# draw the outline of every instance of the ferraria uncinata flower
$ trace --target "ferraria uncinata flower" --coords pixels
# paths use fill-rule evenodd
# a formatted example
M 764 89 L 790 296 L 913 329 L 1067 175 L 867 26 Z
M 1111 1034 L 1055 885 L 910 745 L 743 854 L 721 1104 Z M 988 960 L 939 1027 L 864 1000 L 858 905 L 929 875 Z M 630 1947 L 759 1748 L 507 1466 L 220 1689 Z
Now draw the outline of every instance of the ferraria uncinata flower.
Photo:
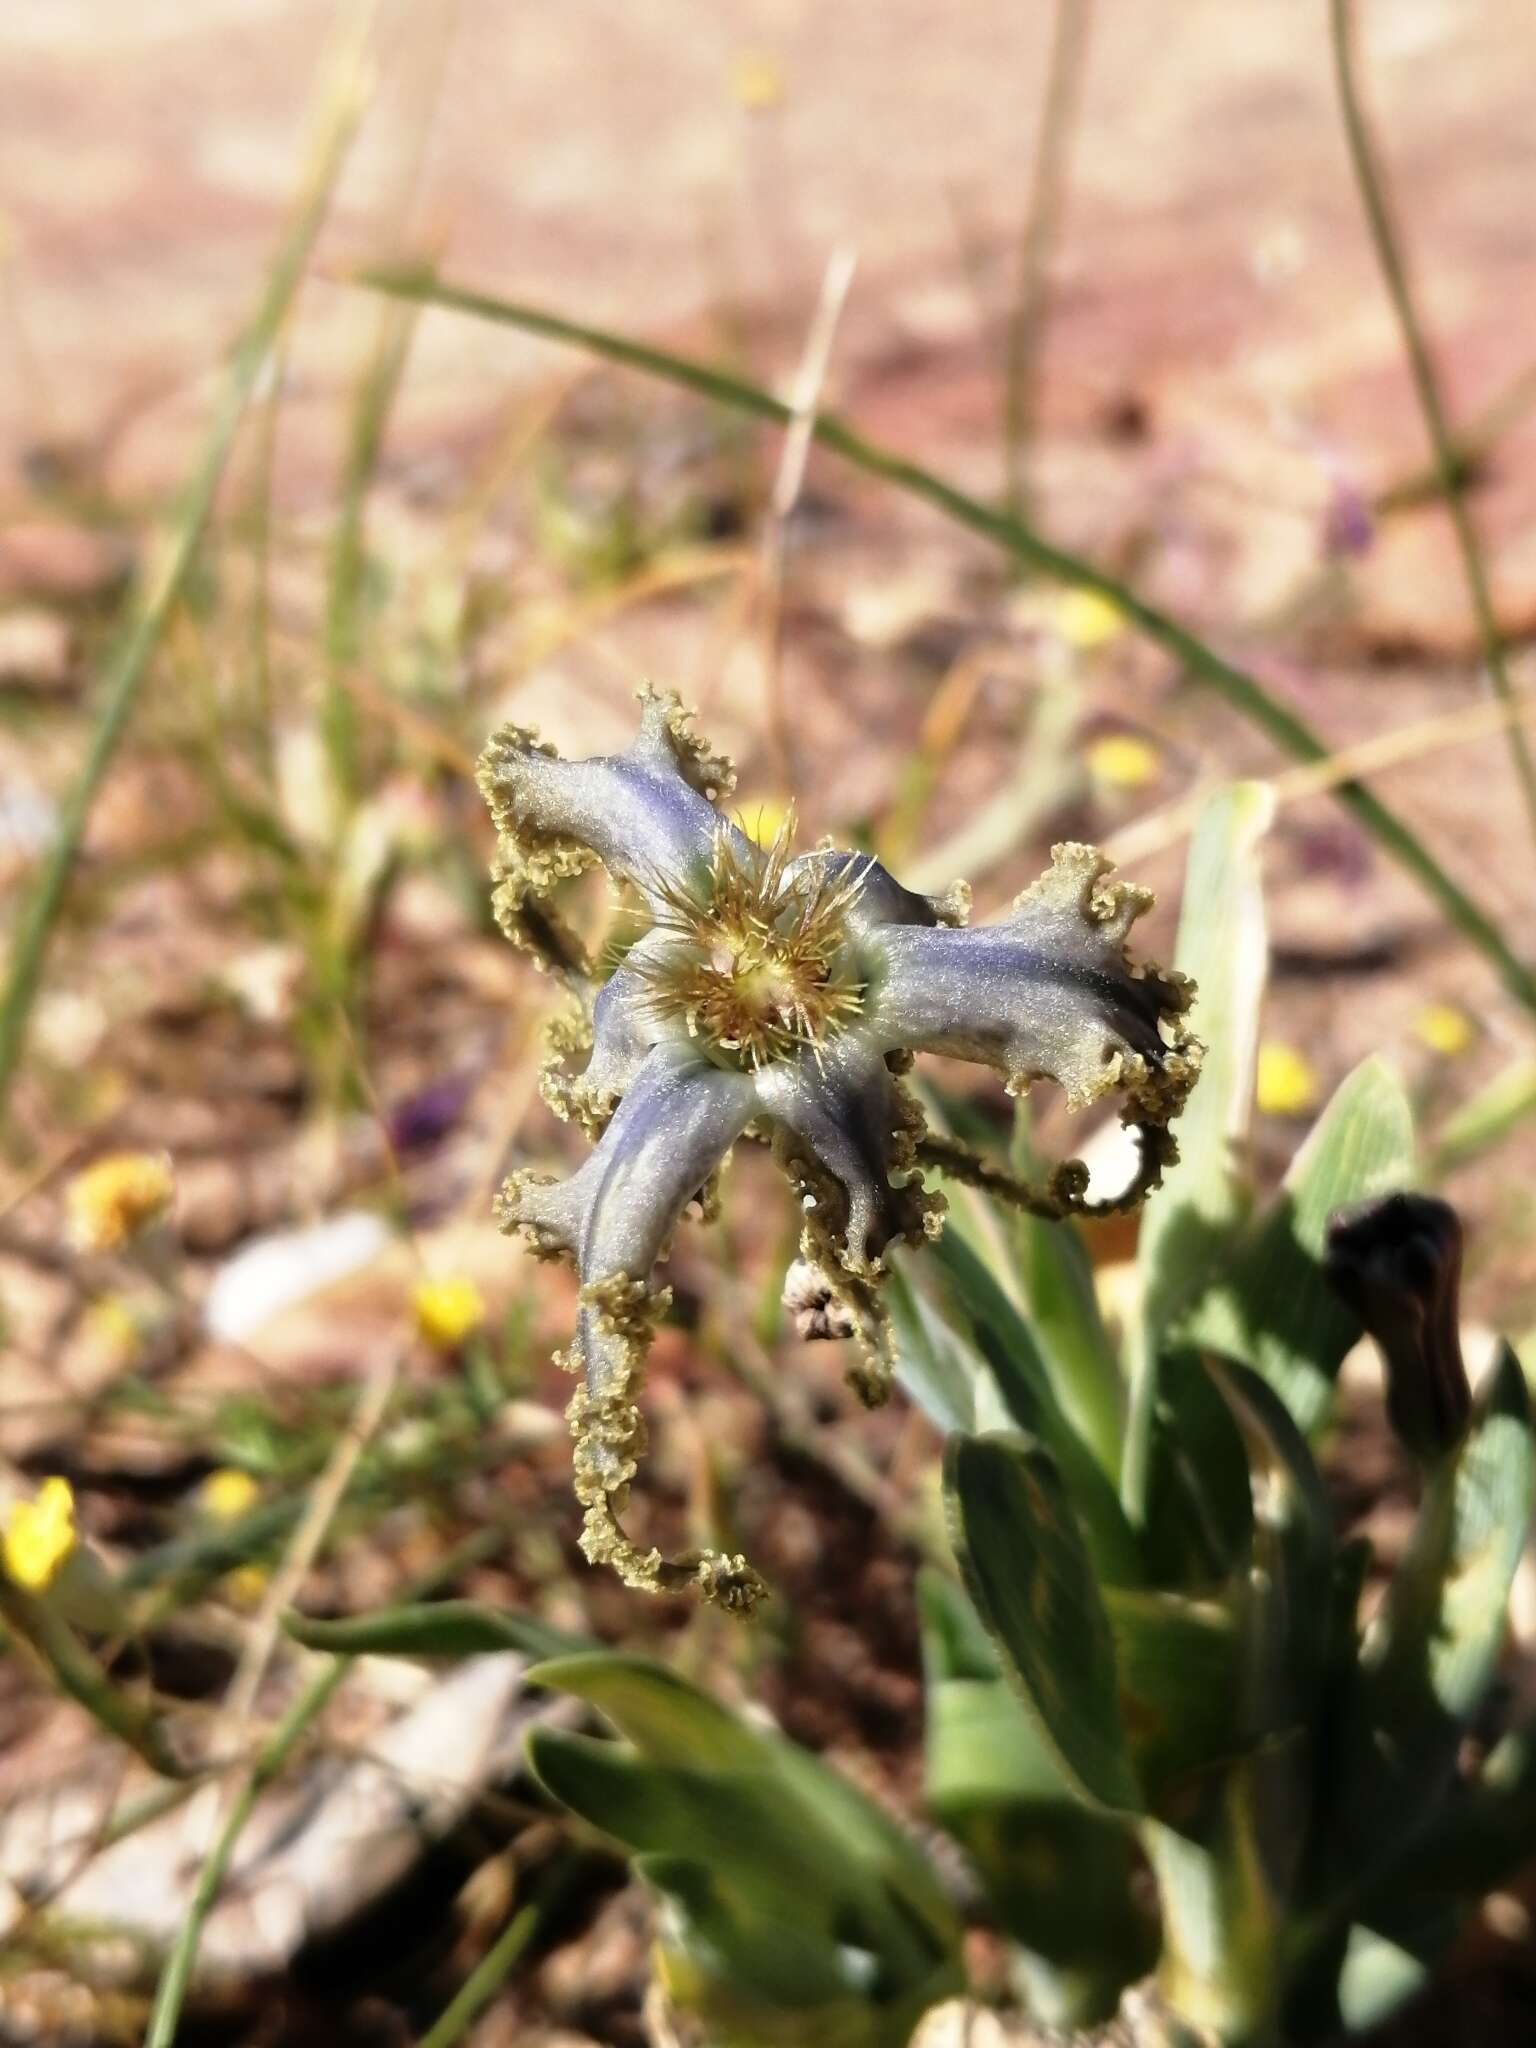
M 1140 1137 L 1141 1172 L 1114 1207 L 1139 1200 L 1174 1154 L 1168 1128 L 1194 1081 L 1200 1050 L 1183 1021 L 1192 990 L 1180 975 L 1130 965 L 1125 944 L 1149 894 L 1109 876 L 1109 861 L 1087 845 L 1057 845 L 1048 871 L 994 924 L 965 929 L 965 885 L 936 900 L 907 891 L 875 858 L 827 847 L 792 857 L 787 827 L 769 847 L 756 846 L 716 808 L 734 784 L 731 767 L 691 734 L 678 698 L 645 692 L 639 736 L 623 754 L 566 762 L 517 726 L 496 731 L 482 756 L 479 778 L 499 832 L 494 903 L 503 930 L 564 976 L 583 998 L 579 1014 L 554 1025 L 545 1099 L 597 1141 L 585 1164 L 563 1183 L 527 1169 L 511 1174 L 498 1201 L 503 1229 L 523 1232 L 539 1255 L 573 1261 L 580 1281 L 577 1335 L 563 1361 L 582 1381 L 569 1409 L 585 1554 L 647 1590 L 693 1584 L 730 1607 L 750 1608 L 762 1586 L 744 1558 L 703 1551 L 672 1560 L 632 1544 L 620 1524 L 646 1435 L 638 1403 L 648 1342 L 670 1299 L 651 1277 L 690 1201 L 709 1211 L 715 1173 L 739 1137 L 766 1140 L 799 1198 L 804 1220 L 795 1290 L 807 1334 L 855 1334 L 861 1351 L 853 1382 L 871 1403 L 889 1391 L 888 1331 L 877 1293 L 888 1248 L 938 1232 L 943 1198 L 922 1184 L 926 1164 L 1057 1214 L 1086 1207 L 1086 1174 L 1075 1161 L 1057 1168 L 1046 1190 L 1025 1190 L 954 1145 L 929 1138 L 919 1104 L 902 1079 L 915 1051 L 939 1052 L 999 1068 L 1011 1093 L 1050 1077 L 1075 1109 L 1113 1091 Z M 599 863 L 634 900 L 643 928 L 616 971 L 598 987 L 579 943 L 549 902 L 556 885 Z

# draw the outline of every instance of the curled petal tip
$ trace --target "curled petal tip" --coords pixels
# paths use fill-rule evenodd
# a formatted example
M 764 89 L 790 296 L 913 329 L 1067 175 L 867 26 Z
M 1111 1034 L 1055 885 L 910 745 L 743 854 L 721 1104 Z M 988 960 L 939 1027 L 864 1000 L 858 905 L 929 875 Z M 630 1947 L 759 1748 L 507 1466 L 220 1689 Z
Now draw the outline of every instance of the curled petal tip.
M 516 1170 L 506 1178 L 494 1202 L 493 1213 L 499 1229 L 507 1235 L 522 1232 L 535 1256 L 547 1259 L 576 1257 L 580 1205 L 573 1192 L 573 1182 L 558 1182 L 555 1177 L 527 1168 Z
M 690 729 L 695 715 L 675 691 L 659 692 L 647 683 L 636 693 L 642 708 L 638 748 L 647 750 L 659 761 L 669 762 L 691 786 L 713 804 L 734 791 L 737 774 L 729 758 L 713 749 Z

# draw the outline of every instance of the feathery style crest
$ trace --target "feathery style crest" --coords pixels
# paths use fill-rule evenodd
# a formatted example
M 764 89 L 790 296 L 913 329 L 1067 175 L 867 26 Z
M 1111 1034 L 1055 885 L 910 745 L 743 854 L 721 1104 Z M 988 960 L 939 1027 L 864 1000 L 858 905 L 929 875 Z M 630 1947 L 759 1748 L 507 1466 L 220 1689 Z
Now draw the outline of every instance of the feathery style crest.
M 572 1260 L 581 1281 L 575 1341 L 562 1360 L 583 1382 L 568 1408 L 585 1554 L 647 1590 L 692 1584 L 729 1607 L 750 1609 L 763 1586 L 744 1558 L 706 1551 L 671 1559 L 633 1544 L 620 1524 L 646 1436 L 638 1405 L 646 1350 L 670 1297 L 651 1278 L 688 1203 L 708 1200 L 715 1173 L 740 1136 L 766 1138 L 803 1206 L 801 1257 L 789 1290 L 811 1334 L 853 1334 L 861 1352 L 852 1380 L 871 1404 L 889 1392 L 889 1342 L 878 1292 L 886 1250 L 942 1228 L 943 1198 L 922 1185 L 925 1163 L 1051 1214 L 1085 1208 L 1086 1174 L 1076 1161 L 1057 1168 L 1045 1190 L 1026 1189 L 926 1131 L 920 1106 L 902 1079 L 915 1051 L 941 1052 L 997 1067 L 1016 1094 L 1041 1077 L 1060 1083 L 1073 1109 L 1113 1091 L 1140 1139 L 1142 1170 L 1115 1207 L 1139 1201 L 1175 1154 L 1168 1127 L 1195 1080 L 1201 1049 L 1184 1022 L 1193 990 L 1183 976 L 1129 964 L 1126 939 L 1150 895 L 1109 878 L 1110 863 L 1091 846 L 1057 845 L 1049 868 L 996 923 L 966 929 L 967 889 L 934 899 L 910 893 L 873 857 L 825 848 L 792 857 L 788 824 L 766 849 L 751 842 L 715 808 L 734 783 L 730 766 L 691 734 L 679 699 L 644 690 L 639 736 L 619 755 L 567 762 L 512 725 L 491 736 L 478 773 L 499 833 L 494 908 L 506 935 L 558 969 L 582 999 L 580 1014 L 553 1027 L 545 1098 L 596 1140 L 588 1160 L 564 1183 L 525 1169 L 510 1176 L 497 1203 L 503 1229 L 523 1232 L 537 1255 Z M 597 863 L 638 897 L 645 929 L 600 986 L 580 944 L 549 903 L 554 887 Z

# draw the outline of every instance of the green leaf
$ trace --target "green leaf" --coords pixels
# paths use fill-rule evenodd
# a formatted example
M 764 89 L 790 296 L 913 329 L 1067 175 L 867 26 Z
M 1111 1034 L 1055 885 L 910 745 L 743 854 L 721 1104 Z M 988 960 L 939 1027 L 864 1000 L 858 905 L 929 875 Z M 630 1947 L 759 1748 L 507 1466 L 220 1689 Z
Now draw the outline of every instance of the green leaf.
M 1100 1314 L 1091 1260 L 1080 1232 L 1071 1222 L 1024 1215 L 1016 1219 L 1014 1233 L 1017 1263 L 1031 1322 L 1043 1360 L 1064 1412 L 1110 1476 L 1117 1478 L 1123 1451 L 1124 1387 L 1119 1360 Z
M 544 1789 L 596 1829 L 640 1854 L 687 1855 L 728 1873 L 752 1908 L 829 1932 L 835 1899 L 864 1889 L 863 1876 L 828 1858 L 825 1837 L 776 1786 L 770 1762 L 727 1769 L 659 1762 L 611 1740 L 537 1728 L 529 1736 L 527 1754 Z
M 901 1254 L 889 1259 L 884 1297 L 893 1329 L 896 1377 L 903 1389 L 943 1434 L 977 1428 L 977 1381 L 988 1370 L 973 1346 L 959 1339 L 928 1303 L 910 1278 Z
M 1057 1466 L 1041 1443 L 1025 1437 L 955 1436 L 945 1449 L 945 1489 L 952 1537 L 971 1599 L 1002 1652 L 1033 1720 L 1074 1792 L 1090 1804 L 1125 1814 L 1138 1812 L 1142 1801 L 1120 1718 L 1113 1641 L 1092 1566 Z
M 924 1256 L 925 1277 L 938 1293 L 950 1327 L 948 1355 L 956 1356 L 955 1335 L 962 1332 L 985 1365 L 969 1370 L 974 1391 L 972 1432 L 1013 1424 L 1045 1445 L 1060 1469 L 1099 1576 L 1113 1583 L 1136 1584 L 1143 1575 L 1135 1541 L 1112 1483 L 1097 1458 L 1063 1412 L 1031 1330 L 991 1270 L 970 1243 L 948 1232 Z
M 742 1908 L 714 1870 L 693 1858 L 644 1854 L 634 1859 L 635 1874 L 676 1908 L 683 1924 L 680 1946 L 710 1976 L 729 1982 L 739 2003 L 800 2010 L 863 1996 L 869 1973 L 858 1968 L 866 1953 L 838 1945 L 831 1937 L 811 1934 L 794 1922 L 773 1920 Z
M 1295 1158 L 1275 1202 L 1243 1249 L 1215 1277 L 1182 1327 L 1193 1340 L 1253 1367 L 1274 1388 L 1305 1435 L 1313 1433 L 1326 1417 L 1339 1364 L 1360 1333 L 1360 1324 L 1335 1296 L 1324 1275 L 1322 1256 L 1328 1218 L 1338 1207 L 1411 1183 L 1415 1173 L 1412 1111 L 1400 1082 L 1383 1060 L 1370 1057 L 1345 1078 Z
M 970 1807 L 1004 1802 L 1031 1805 L 1065 1804 L 1082 1812 L 1056 1761 L 1003 1673 L 985 1628 L 962 1590 L 928 1569 L 920 1576 L 918 1594 L 925 1682 L 925 1785 L 928 1804 L 947 1825 Z
M 1357 1582 L 1345 1577 L 1343 1599 L 1336 1581 L 1331 1509 L 1320 1476 L 1303 1438 L 1273 1390 L 1253 1372 L 1212 1362 L 1210 1374 L 1241 1435 L 1252 1500 L 1252 1539 L 1239 1606 L 1240 1658 L 1233 1689 L 1246 1766 L 1244 1800 L 1256 1864 L 1272 1897 L 1289 1899 L 1308 1843 L 1315 1786 L 1315 1738 L 1344 1599 Z
M 1521 1053 L 1444 1122 L 1432 1150 L 1432 1176 L 1436 1179 L 1488 1151 L 1536 1111 L 1536 1057 Z
M 1241 1739 L 1238 1644 L 1231 1609 L 1215 1600 L 1197 1600 L 1174 1592 L 1106 1588 L 1103 1595 L 1113 1643 L 1118 1680 L 1120 1713 L 1138 1777 L 1151 1798 L 1162 1799 L 1181 1778 L 1232 1757 Z
M 928 1571 L 918 1584 L 925 1667 L 925 1799 L 930 1810 L 965 1849 L 1000 1927 L 1018 1945 L 1032 2013 L 1054 2026 L 1088 2026 L 1111 2015 L 1125 1985 L 1150 1965 L 1150 1928 L 1134 1901 L 1134 1843 L 1122 1824 L 1083 1806 L 1067 1788 L 1056 1760 L 1000 1670 L 985 1630 L 960 1589 Z
M 907 1836 L 842 1776 L 782 1739 L 750 1727 L 671 1671 L 635 1655 L 598 1651 L 553 1659 L 530 1670 L 529 1683 L 562 1689 L 595 1705 L 635 1747 L 587 1743 L 541 1731 L 529 1743 L 536 1770 L 552 1792 L 596 1825 L 637 1851 L 698 1857 L 732 1874 L 732 1884 L 764 1910 L 781 1916 L 850 1914 L 867 1941 L 900 1957 L 919 1945 L 932 1962 L 955 1938 L 954 1915 L 931 1869 Z
M 1267 965 L 1260 848 L 1274 811 L 1273 792 L 1264 785 L 1243 782 L 1213 794 L 1201 810 L 1189 852 L 1175 961 L 1198 985 L 1191 1022 L 1207 1046 L 1202 1070 L 1178 1124 L 1179 1157 L 1143 1216 L 1138 1252 L 1142 1314 L 1128 1341 L 1131 1392 L 1121 1490 L 1130 1519 L 1140 1527 L 1146 1520 L 1159 1392 L 1157 1367 L 1165 1335 L 1229 1244 L 1247 1209 L 1247 1151 L 1259 1022 Z
M 1332 1888 L 1351 1894 L 1390 1864 L 1436 1815 L 1453 1786 L 1460 1740 L 1485 1699 L 1505 1635 L 1509 1591 L 1528 1531 L 1534 1490 L 1531 1422 L 1524 1381 L 1512 1353 L 1505 1346 L 1479 1397 L 1467 1436 L 1431 1475 L 1409 1547 L 1363 1646 L 1333 1762 L 1330 1810 L 1336 1814 L 1324 1866 Z
M 937 508 L 952 520 L 989 539 L 1027 567 L 1108 599 L 1132 626 L 1163 647 L 1189 675 L 1213 690 L 1295 759 L 1322 763 L 1333 750 L 1255 676 L 1240 669 L 1121 582 L 1068 551 L 1047 542 L 1013 515 L 966 494 L 933 473 L 872 441 L 832 415 L 818 413 L 810 420 L 811 437 L 858 468 Z M 793 407 L 738 377 L 676 354 L 524 304 L 459 287 L 418 268 L 372 268 L 358 273 L 357 282 L 399 298 L 458 311 L 580 348 L 684 388 L 736 411 L 788 427 L 798 419 Z M 1461 933 L 1489 959 L 1517 1001 L 1536 1012 L 1536 975 L 1518 958 L 1500 928 L 1449 876 L 1417 836 L 1360 781 L 1338 784 L 1336 796 L 1388 855 L 1412 875 Z
M 1162 1351 L 1158 1363 L 1159 1399 L 1155 1418 L 1150 1479 L 1142 1547 L 1152 1582 L 1176 1587 L 1211 1586 L 1246 1568 L 1253 1533 L 1253 1510 L 1243 1438 L 1200 1353 L 1181 1345 Z
M 464 1600 L 446 1600 L 401 1606 L 335 1620 L 318 1620 L 291 1612 L 283 1617 L 283 1627 L 292 1640 L 307 1648 L 336 1654 L 456 1659 L 511 1650 L 539 1659 L 586 1647 L 580 1640 L 537 1620 Z
M 1207 1047 L 1201 1071 L 1178 1125 L 1179 1157 L 1145 1212 L 1138 1254 L 1145 1317 L 1155 1338 L 1192 1296 L 1246 1214 L 1249 1195 L 1247 1152 L 1260 1015 L 1267 974 L 1267 943 L 1262 891 L 1261 847 L 1274 813 L 1274 792 L 1265 784 L 1239 783 L 1212 795 L 1202 809 L 1190 844 L 1174 964 L 1198 984 L 1190 1022 Z
M 664 1903 L 658 1947 L 658 1974 L 672 2002 L 701 2021 L 712 2048 L 805 2048 L 905 2048 L 923 2011 L 960 1988 L 961 1972 L 953 1957 L 913 1983 L 891 1980 L 882 1973 L 882 1958 L 847 1941 L 807 1934 L 802 1927 L 747 1910 L 718 1873 L 687 1857 L 637 1856 L 633 1869 Z
M 651 1762 L 685 1765 L 702 1769 L 762 1770 L 772 1761 L 772 1748 L 766 1738 L 672 1670 L 638 1654 L 590 1648 L 575 1654 L 557 1656 L 535 1667 L 530 1676 L 534 1683 L 570 1693 L 596 1707 Z
M 1249 1737 L 1264 1740 L 1311 1719 L 1327 1663 L 1333 1619 L 1334 1553 L 1331 1510 L 1317 1466 L 1287 1409 L 1264 1380 L 1242 1368 L 1211 1361 L 1209 1370 L 1243 1440 L 1252 1498 L 1251 1566 L 1244 1629 L 1246 1652 L 1244 1716 Z

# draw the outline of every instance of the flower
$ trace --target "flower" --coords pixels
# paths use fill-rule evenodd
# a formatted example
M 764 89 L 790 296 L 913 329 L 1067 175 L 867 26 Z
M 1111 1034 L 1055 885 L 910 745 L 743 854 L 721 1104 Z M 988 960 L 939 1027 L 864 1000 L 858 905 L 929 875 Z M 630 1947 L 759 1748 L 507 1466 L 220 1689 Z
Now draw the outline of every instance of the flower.
M 1105 594 L 1091 589 L 1071 588 L 1061 593 L 1054 606 L 1054 627 L 1059 638 L 1069 646 L 1083 652 L 1096 651 L 1116 638 L 1125 628 L 1124 614 L 1116 603 Z
M 1473 1026 L 1464 1011 L 1450 1004 L 1437 1002 L 1425 1006 L 1414 1019 L 1413 1029 L 1420 1042 L 1430 1051 L 1442 1058 L 1453 1058 L 1467 1050 L 1473 1039 Z
M 1106 735 L 1090 743 L 1085 752 L 1086 765 L 1093 779 L 1110 788 L 1128 790 L 1143 788 L 1155 780 L 1159 772 L 1159 757 L 1155 748 L 1147 741 L 1131 734 L 1121 733 Z
M 235 1567 L 223 1576 L 221 1583 L 232 1605 L 243 1610 L 253 1610 L 260 1606 L 271 1582 L 271 1576 L 267 1567 L 259 1563 L 248 1562 Z
M 42 1593 L 52 1584 L 76 1545 L 75 1504 L 69 1482 L 61 1476 L 46 1477 L 32 1499 L 13 1502 L 8 1512 L 0 1545 L 7 1576 L 28 1593 Z
M 1317 1102 L 1320 1090 L 1316 1072 L 1304 1054 L 1289 1044 L 1277 1041 L 1265 1041 L 1258 1050 L 1256 1082 L 1256 1101 L 1261 1113 L 1284 1117 L 1295 1117 L 1306 1113 Z
M 198 1492 L 199 1503 L 204 1513 L 215 1522 L 232 1522 L 238 1520 L 255 1506 L 260 1496 L 260 1486 L 250 1473 L 236 1467 L 222 1467 L 208 1474 L 202 1482 Z
M 775 56 L 763 50 L 744 50 L 736 55 L 731 64 L 730 80 L 733 97 L 749 112 L 759 113 L 775 109 L 782 103 L 785 93 L 785 78 L 782 66 Z
M 511 1174 L 497 1202 L 502 1228 L 524 1233 L 539 1256 L 570 1259 L 580 1279 L 575 1340 L 561 1362 L 582 1379 L 568 1410 L 585 1554 L 647 1590 L 691 1584 L 730 1607 L 749 1608 L 763 1588 L 744 1558 L 704 1550 L 671 1560 L 633 1545 L 620 1524 L 646 1436 L 637 1402 L 650 1338 L 670 1298 L 651 1278 L 690 1202 L 710 1213 L 714 1176 L 739 1137 L 766 1140 L 800 1200 L 803 1218 L 795 1311 L 820 1333 L 853 1329 L 861 1350 L 853 1382 L 870 1402 L 885 1398 L 890 1378 L 888 1329 L 878 1292 L 888 1248 L 938 1232 L 943 1199 L 922 1184 L 925 1165 L 977 1179 L 984 1165 L 960 1146 L 932 1139 L 902 1077 L 916 1051 L 941 1052 L 1000 1068 L 1012 1093 L 1049 1076 L 1076 1109 L 1112 1092 L 1140 1136 L 1142 1171 L 1122 1202 L 1140 1199 L 1174 1153 L 1168 1127 L 1197 1075 L 1200 1049 L 1184 1021 L 1193 991 L 1183 977 L 1129 964 L 1125 945 L 1148 892 L 1109 879 L 1109 862 L 1091 846 L 1058 845 L 1048 871 L 994 924 L 965 930 L 966 889 L 934 899 L 909 892 L 874 858 L 827 847 L 792 857 L 789 821 L 766 848 L 755 844 L 714 808 L 733 786 L 731 767 L 691 733 L 678 699 L 643 690 L 639 737 L 619 755 L 564 762 L 521 727 L 499 729 L 483 752 L 479 778 L 499 832 L 493 905 L 506 935 L 564 974 L 580 1006 L 553 1026 L 545 1098 L 597 1142 L 586 1162 L 564 1183 L 526 1168 Z M 555 886 L 597 864 L 638 903 L 643 929 L 613 974 L 597 987 L 581 946 L 549 904 Z M 1070 1161 L 1035 1191 L 986 1168 L 987 1186 L 1054 1215 L 1085 1207 L 1086 1171 Z
M 413 1309 L 418 1333 L 433 1349 L 445 1354 L 456 1352 L 485 1322 L 486 1308 L 480 1289 L 471 1278 L 460 1274 L 423 1280 L 413 1294 Z
M 65 1195 L 70 1240 L 78 1250 L 97 1254 L 118 1251 L 165 1215 L 175 1195 L 170 1159 L 163 1153 L 123 1153 L 106 1156 L 72 1177 Z

